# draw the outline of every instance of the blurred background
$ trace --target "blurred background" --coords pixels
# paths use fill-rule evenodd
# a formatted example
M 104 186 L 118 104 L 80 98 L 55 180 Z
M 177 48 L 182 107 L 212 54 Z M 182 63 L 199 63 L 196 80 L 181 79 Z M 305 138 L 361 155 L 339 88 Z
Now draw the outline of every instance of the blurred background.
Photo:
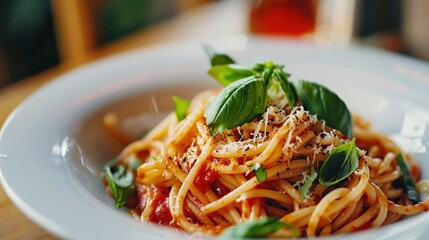
M 42 85 L 69 70 L 92 61 L 121 52 L 164 42 L 192 39 L 208 39 L 221 36 L 242 34 L 276 36 L 284 36 L 315 41 L 321 44 L 361 44 L 398 53 L 425 61 L 429 60 L 429 0 L 423 0 L 236 0 L 0 0 L 0 127 L 11 112 L 21 101 Z M 0 239 L 56 239 L 45 231 L 22 215 L 13 205 L 0 186 Z
M 297 37 L 312 37 L 320 40 L 345 43 L 357 42 L 429 60 L 428 27 L 424 25 L 429 21 L 429 3 L 425 0 L 404 1 L 400 0 L 215 0 L 35 0 L 0 0 L 0 87 L 4 86 L 58 67 L 69 69 L 101 57 L 125 50 L 166 41 L 198 37 L 237 34 L 254 34 L 285 35 Z

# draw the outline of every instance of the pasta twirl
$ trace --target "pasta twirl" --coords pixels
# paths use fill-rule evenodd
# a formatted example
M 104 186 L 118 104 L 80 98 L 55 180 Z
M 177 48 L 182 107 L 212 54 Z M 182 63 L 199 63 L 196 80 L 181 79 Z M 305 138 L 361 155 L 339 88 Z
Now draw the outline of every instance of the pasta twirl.
M 177 227 L 191 233 L 199 233 L 217 235 L 227 228 L 247 221 L 270 217 L 275 217 L 295 227 L 301 236 L 309 237 L 352 232 L 362 229 L 377 227 L 397 221 L 405 215 L 417 214 L 429 208 L 428 200 L 412 205 L 398 182 L 401 176 L 396 158 L 401 151 L 390 139 L 372 130 L 369 125 L 358 117 L 354 116 L 354 134 L 357 145 L 360 149 L 358 167 L 348 178 L 332 186 L 324 186 L 316 181 L 312 183 L 308 196 L 302 196 L 299 191 L 311 168 L 318 170 L 334 148 L 350 140 L 336 130 L 329 127 L 322 121 L 299 105 L 294 107 L 269 105 L 262 116 L 241 126 L 223 132 L 211 137 L 203 112 L 217 91 L 208 91 L 200 94 L 193 99 L 186 118 L 180 122 L 170 115 L 144 138 L 128 145 L 119 156 L 120 162 L 127 166 L 137 158 L 143 163 L 137 169 L 135 178 L 137 202 L 131 211 L 139 219 Z M 266 180 L 258 181 L 252 167 L 260 163 L 266 170 Z M 418 180 L 420 168 L 407 154 L 405 159 L 410 166 L 413 176 Z M 280 231 L 274 236 L 291 237 L 291 231 Z
M 283 66 L 270 61 L 256 64 L 251 67 L 238 66 L 230 56 L 218 53 L 206 46 L 212 65 L 208 73 L 225 86 L 221 91 L 203 91 L 191 101 L 175 97 L 176 115 L 170 114 L 143 139 L 132 142 L 120 154 L 116 163 L 106 168 L 108 190 L 115 198 L 116 208 L 127 204 L 138 219 L 176 227 L 193 234 L 221 235 L 227 238 L 268 237 L 310 237 L 348 233 L 369 228 L 374 228 L 395 222 L 407 215 L 414 215 L 429 209 L 429 197 L 422 202 L 416 189 L 428 192 L 428 181 L 420 181 L 420 168 L 410 155 L 404 154 L 392 140 L 370 128 L 368 123 L 350 113 L 345 103 L 333 92 L 320 84 L 301 80 L 296 84 L 289 80 L 290 74 L 283 71 Z M 114 115 L 108 115 L 104 120 L 107 130 L 121 140 L 130 139 L 114 126 L 117 121 Z

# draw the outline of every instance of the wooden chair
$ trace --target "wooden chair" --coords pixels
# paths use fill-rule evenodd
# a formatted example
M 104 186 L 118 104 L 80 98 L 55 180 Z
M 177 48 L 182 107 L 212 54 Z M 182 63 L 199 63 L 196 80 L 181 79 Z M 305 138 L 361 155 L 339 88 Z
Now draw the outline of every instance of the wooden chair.
M 99 0 L 51 0 L 58 39 L 61 64 L 68 68 L 72 68 L 85 63 L 101 56 L 105 56 L 100 52 L 106 52 L 103 48 L 110 46 L 97 46 L 97 32 L 94 14 L 95 9 L 103 4 L 103 2 Z M 178 0 L 179 13 L 211 1 L 212 0 Z M 130 41 L 125 38 L 124 42 L 131 47 L 135 47 L 129 43 Z M 121 45 L 121 39 L 112 44 L 117 45 Z

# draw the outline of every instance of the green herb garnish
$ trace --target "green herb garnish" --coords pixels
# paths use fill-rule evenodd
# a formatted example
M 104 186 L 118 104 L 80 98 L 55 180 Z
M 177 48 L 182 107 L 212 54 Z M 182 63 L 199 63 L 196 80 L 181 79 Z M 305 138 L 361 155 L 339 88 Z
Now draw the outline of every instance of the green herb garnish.
M 208 56 L 209 56 L 210 60 L 212 66 L 218 65 L 231 64 L 235 63 L 235 62 L 231 57 L 224 53 L 217 52 L 214 48 L 209 45 L 204 45 L 203 48 Z
M 186 118 L 188 109 L 190 104 L 190 100 L 184 98 L 176 97 L 178 96 L 173 96 L 172 98 L 174 102 L 175 106 L 175 111 L 178 121 L 180 121 Z
M 261 182 L 267 179 L 267 175 L 266 168 L 262 165 L 258 163 L 257 163 L 250 168 L 254 171 L 257 180 L 259 181 L 257 182 Z
M 150 132 L 150 130 L 146 129 L 144 130 L 139 134 L 138 138 L 140 139 L 144 139 Z
M 107 168 L 113 166 L 117 164 L 119 160 L 118 158 L 115 158 L 108 161 L 108 162 L 103 165 L 103 171 L 106 171 Z
M 226 64 L 222 65 L 217 65 L 213 66 L 209 69 L 208 73 L 220 83 L 226 86 L 230 84 L 235 81 L 248 77 L 253 76 L 256 74 L 253 70 L 247 68 L 240 65 L 234 64 Z
M 285 228 L 285 227 L 291 230 L 292 236 L 295 238 L 299 237 L 298 231 L 296 229 L 293 225 L 283 222 L 275 218 L 263 218 L 253 221 L 249 221 L 229 228 L 222 232 L 220 236 L 221 239 L 233 239 L 256 238 L 261 238 L 266 237 L 270 234 L 275 232 L 280 229 Z
M 142 163 L 141 160 L 137 159 L 134 159 L 129 165 L 128 167 L 136 172 L 138 168 Z
M 319 84 L 305 81 L 300 81 L 297 87 L 289 80 L 289 74 L 283 71 L 283 66 L 270 61 L 262 63 L 258 63 L 249 68 L 238 65 L 228 55 L 216 52 L 211 46 L 203 46 L 210 59 L 212 66 L 209 71 L 209 74 L 222 84 L 226 86 L 222 92 L 210 103 L 205 112 L 206 122 L 210 129 L 211 134 L 214 135 L 222 131 L 234 128 L 250 122 L 259 117 L 265 112 L 268 102 L 268 88 L 279 84 L 285 96 L 291 109 L 300 101 L 305 109 L 312 114 L 317 114 L 318 118 L 325 121 L 328 126 L 338 130 L 347 137 L 352 138 L 352 117 L 344 102 L 334 93 L 327 88 Z M 240 84 L 247 85 L 241 88 Z
M 288 103 L 291 108 L 295 106 L 298 98 L 295 86 L 288 80 L 289 74 L 288 74 L 283 71 L 279 69 L 275 69 L 273 73 L 273 79 L 279 83 L 288 101 Z
M 404 160 L 402 154 L 397 155 L 397 162 L 400 168 L 403 180 L 404 186 L 404 188 L 407 194 L 409 200 L 413 202 L 415 204 L 419 203 L 420 201 L 419 193 L 417 192 L 414 180 L 410 173 Z
M 268 96 L 265 83 L 262 79 L 253 76 L 236 81 L 226 87 L 210 102 L 205 111 L 206 122 L 209 128 L 210 132 L 213 136 L 223 131 L 237 127 L 249 122 L 262 115 L 266 109 Z
M 352 118 L 350 113 L 345 103 L 333 92 L 327 88 L 319 84 L 302 80 L 298 84 L 297 89 L 300 99 L 305 110 L 309 111 L 311 115 L 312 114 L 317 114 L 317 117 L 324 120 L 328 126 L 338 130 L 343 134 L 349 138 L 353 138 L 352 127 Z
M 135 190 L 135 187 L 133 178 L 133 174 L 129 171 L 122 165 L 116 166 L 107 166 L 105 170 L 106 177 L 110 188 L 112 192 L 115 199 L 115 207 L 118 208 L 124 206 L 127 202 L 133 195 Z
M 347 143 L 341 145 L 332 150 L 328 158 L 324 162 L 320 170 L 320 175 L 319 180 L 320 184 L 326 186 L 330 186 L 335 184 L 343 180 L 352 174 L 358 167 L 359 155 L 355 143 L 355 138 Z
M 315 172 L 314 167 L 311 167 L 311 171 L 310 173 L 305 180 L 304 184 L 300 187 L 300 194 L 303 200 L 307 198 L 309 191 L 313 183 L 316 179 L 318 175 L 316 171 Z

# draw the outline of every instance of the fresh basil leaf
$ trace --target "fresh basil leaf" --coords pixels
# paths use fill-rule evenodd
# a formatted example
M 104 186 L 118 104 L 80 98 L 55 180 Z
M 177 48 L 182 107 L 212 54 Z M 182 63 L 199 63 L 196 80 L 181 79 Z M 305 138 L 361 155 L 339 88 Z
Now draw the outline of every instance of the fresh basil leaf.
M 149 134 L 151 130 L 147 129 L 144 130 L 140 133 L 138 137 L 139 139 L 143 139 Z
M 256 238 L 261 238 L 266 237 L 270 234 L 278 230 L 286 227 L 286 228 L 290 229 L 294 238 L 300 237 L 296 229 L 293 225 L 277 220 L 279 219 L 268 217 L 270 218 L 262 218 L 254 221 L 250 221 L 234 226 L 230 227 L 221 233 L 220 238 L 223 239 L 233 239 Z
M 213 136 L 223 131 L 237 127 L 249 122 L 260 116 L 265 112 L 267 104 L 267 92 L 265 84 L 263 80 L 254 76 L 252 76 L 247 78 L 236 81 L 225 87 L 208 105 L 205 111 L 206 122 L 209 128 L 210 132 Z
M 203 48 L 208 56 L 209 56 L 210 60 L 212 66 L 218 65 L 231 64 L 236 62 L 231 58 L 231 57 L 226 54 L 217 52 L 212 46 L 208 45 L 204 45 Z
M 272 61 L 268 61 L 264 62 L 259 62 L 255 64 L 252 66 L 252 70 L 261 74 L 266 68 L 279 69 L 283 69 L 284 67 L 284 65 L 282 65 L 275 63 Z M 290 75 L 286 73 L 288 76 Z
M 262 165 L 258 163 L 257 163 L 250 168 L 254 171 L 257 180 L 259 181 L 257 182 L 261 182 L 267 179 L 267 175 L 266 168 Z
M 188 109 L 190 104 L 190 100 L 184 98 L 176 97 L 178 96 L 173 96 L 172 98 L 174 102 L 175 106 L 175 111 L 178 121 L 180 121 L 186 118 Z
M 104 164 L 103 169 L 103 171 L 106 171 L 107 168 L 113 166 L 117 164 L 119 160 L 118 158 L 115 158 L 108 161 L 108 162 Z
M 267 86 L 270 82 L 272 75 L 273 71 L 273 67 L 274 67 L 272 62 L 267 62 L 265 65 L 265 69 L 263 71 L 261 75 L 262 75 L 262 78 L 265 82 Z
M 117 166 L 108 166 L 105 171 L 106 177 L 110 188 L 112 192 L 115 199 L 115 207 L 118 208 L 124 206 L 127 202 L 133 195 L 135 190 L 135 187 L 133 178 L 133 174 L 127 170 L 122 164 Z
M 250 69 L 244 67 L 236 64 L 226 64 L 224 65 L 217 65 L 213 66 L 209 69 L 208 73 L 217 80 L 217 81 L 226 86 L 235 81 L 238 80 L 255 75 L 256 73 Z
M 314 167 L 311 167 L 311 171 L 310 176 L 309 174 L 305 180 L 304 184 L 300 187 L 300 193 L 303 200 L 307 198 L 310 189 L 313 183 L 316 179 L 318 175 L 316 171 L 315 172 Z
M 138 168 L 142 163 L 139 159 L 135 159 L 129 164 L 129 168 L 135 171 L 136 172 Z
M 420 202 L 420 197 L 418 192 L 417 192 L 414 180 L 410 173 L 404 160 L 402 154 L 397 155 L 397 162 L 400 168 L 403 180 L 404 188 L 407 194 L 409 200 L 416 204 Z
M 320 184 L 326 186 L 330 186 L 335 184 L 343 180 L 352 174 L 358 167 L 359 155 L 355 143 L 355 138 L 347 143 L 341 145 L 332 150 L 328 158 L 324 162 L 320 170 L 320 175 L 319 180 Z
M 263 70 L 264 72 L 265 67 L 264 63 L 257 63 L 253 65 L 252 70 L 260 74 L 262 74 Z
M 331 127 L 338 130 L 343 134 L 349 138 L 353 138 L 352 125 L 352 117 L 346 105 L 335 93 L 331 91 L 327 88 L 319 84 L 302 80 L 298 84 L 297 91 L 298 89 L 298 94 L 304 108 L 312 114 L 316 114 L 319 119 L 325 120 L 326 124 Z
M 289 106 L 292 108 L 295 106 L 298 98 L 296 90 L 294 85 L 288 80 L 289 74 L 288 74 L 284 72 L 280 69 L 276 69 L 273 74 L 273 79 L 279 83 L 288 101 Z

